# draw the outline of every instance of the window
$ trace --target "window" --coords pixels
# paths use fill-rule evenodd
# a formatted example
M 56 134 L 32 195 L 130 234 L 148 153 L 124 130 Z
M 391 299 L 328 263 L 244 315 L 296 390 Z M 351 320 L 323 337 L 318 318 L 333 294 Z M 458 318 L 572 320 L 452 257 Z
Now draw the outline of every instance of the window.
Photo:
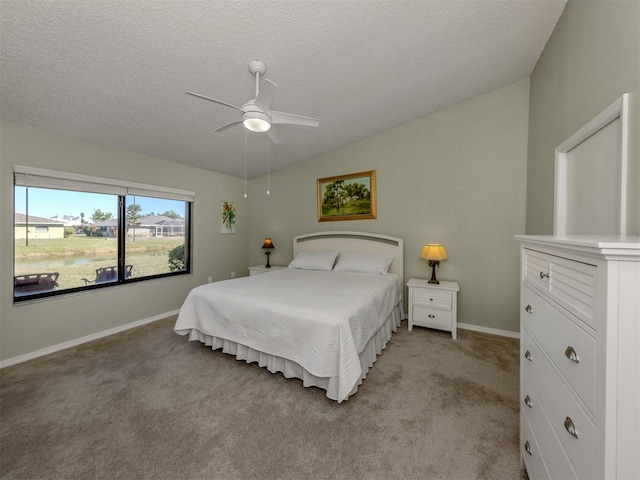
M 194 196 L 192 192 L 26 167 L 14 166 L 14 302 L 64 294 L 168 276 L 184 274 L 190 272 L 190 213 Z

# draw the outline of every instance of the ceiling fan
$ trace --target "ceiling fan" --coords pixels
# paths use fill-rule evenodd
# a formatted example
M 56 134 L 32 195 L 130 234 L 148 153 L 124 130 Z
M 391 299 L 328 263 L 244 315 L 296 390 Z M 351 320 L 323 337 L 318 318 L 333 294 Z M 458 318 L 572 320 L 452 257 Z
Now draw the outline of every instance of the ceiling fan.
M 249 70 L 256 80 L 256 97 L 240 107 L 212 98 L 192 92 L 186 92 L 187 94 L 238 110 L 242 112 L 241 120 L 234 121 L 219 128 L 214 132 L 219 132 L 243 123 L 248 130 L 255 132 L 265 132 L 274 143 L 279 143 L 279 138 L 272 125 L 283 124 L 309 126 L 315 127 L 319 125 L 319 119 L 272 110 L 270 108 L 278 86 L 269 80 L 265 79 L 260 90 L 260 76 L 266 73 L 266 64 L 260 60 L 252 60 L 249 64 Z

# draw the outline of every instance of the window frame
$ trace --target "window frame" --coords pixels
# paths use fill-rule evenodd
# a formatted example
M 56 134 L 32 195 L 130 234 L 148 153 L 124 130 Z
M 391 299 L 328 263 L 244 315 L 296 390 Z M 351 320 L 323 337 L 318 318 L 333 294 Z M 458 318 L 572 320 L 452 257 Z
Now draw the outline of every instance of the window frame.
M 87 193 L 102 193 L 116 195 L 118 199 L 118 208 L 117 267 L 118 277 L 116 281 L 23 295 L 15 296 L 15 282 L 14 280 L 13 303 L 16 304 L 46 298 L 63 296 L 134 283 L 182 275 L 191 274 L 192 244 L 192 211 L 196 193 L 190 191 L 131 182 L 23 166 L 14 165 L 14 177 L 13 228 L 15 232 L 15 186 L 23 186 L 27 188 L 27 205 L 25 214 L 28 222 L 28 187 L 32 187 L 75 191 Z M 185 201 L 184 243 L 185 247 L 185 270 L 131 278 L 126 278 L 126 199 L 128 195 L 145 196 L 169 200 Z M 16 263 L 14 240 L 12 265 L 14 276 Z M 30 179 L 35 181 L 30 184 Z

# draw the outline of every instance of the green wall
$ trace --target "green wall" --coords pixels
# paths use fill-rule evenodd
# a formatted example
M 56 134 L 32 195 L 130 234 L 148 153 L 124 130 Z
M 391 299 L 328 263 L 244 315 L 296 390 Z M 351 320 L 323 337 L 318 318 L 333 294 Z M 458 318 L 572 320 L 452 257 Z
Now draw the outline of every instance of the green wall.
M 567 5 L 531 76 L 528 162 L 527 171 L 527 193 L 526 234 L 553 234 L 554 180 L 555 148 L 626 92 L 631 92 L 629 169 L 627 234 L 640 234 L 640 128 L 638 119 L 640 108 L 640 2 L 636 0 L 570 0 Z
M 228 279 L 231 271 L 246 276 L 246 266 L 263 264 L 262 239 L 270 235 L 277 246 L 271 257 L 271 264 L 287 264 L 292 258 L 291 237 L 302 233 L 326 230 L 360 230 L 399 236 L 405 240 L 405 279 L 430 276 L 429 268 L 418 257 L 424 242 L 442 242 L 450 256 L 440 267 L 438 278 L 460 282 L 459 323 L 518 332 L 519 266 L 515 233 L 543 234 L 552 232 L 554 148 L 624 93 L 631 91 L 629 233 L 640 233 L 640 149 L 638 113 L 640 109 L 640 3 L 636 0 L 570 0 L 531 76 L 525 79 L 277 172 L 270 176 L 270 195 L 266 195 L 266 176 L 249 182 L 246 200 L 243 180 L 2 121 L 0 131 L 0 289 L 0 361 L 178 309 L 189 290 L 212 276 L 215 280 Z M 11 295 L 13 262 L 12 241 L 12 167 L 14 163 L 191 190 L 196 190 L 193 274 L 14 306 Z M 316 214 L 316 179 L 373 169 L 377 171 L 378 219 L 319 223 Z M 222 201 L 236 201 L 238 219 L 236 235 L 220 235 L 219 210 Z
M 4 360 L 156 316 L 179 309 L 190 289 L 207 281 L 208 275 L 217 280 L 228 278 L 232 269 L 246 275 L 247 219 L 243 180 L 166 161 L 116 149 L 2 121 L 0 125 L 0 217 L 2 221 L 0 242 L 0 360 Z M 14 164 L 25 165 L 195 191 L 193 246 L 194 254 L 192 274 L 60 297 L 14 306 L 12 302 L 13 268 L 13 176 L 12 169 Z M 237 234 L 223 236 L 220 231 L 220 202 L 224 201 L 236 201 L 238 215 Z
M 252 181 L 249 188 L 250 212 L 249 258 L 251 264 L 263 264 L 265 260 L 261 247 L 264 237 L 271 236 L 276 246 L 270 263 L 286 265 L 292 258 L 291 238 L 302 233 L 327 230 L 352 230 L 382 233 L 403 238 L 405 249 L 405 284 L 410 277 L 428 278 L 431 270 L 418 258 L 424 243 L 443 243 L 449 256 L 437 272 L 439 279 L 458 281 L 460 285 L 458 312 L 458 322 L 515 332 L 519 330 L 519 273 L 518 246 L 512 237 L 525 231 L 526 165 L 529 81 L 526 79 L 399 126 L 315 158 L 279 171 L 270 176 L 270 195 L 266 195 L 266 176 Z M 316 179 L 370 170 L 377 170 L 377 220 L 325 222 L 317 222 Z

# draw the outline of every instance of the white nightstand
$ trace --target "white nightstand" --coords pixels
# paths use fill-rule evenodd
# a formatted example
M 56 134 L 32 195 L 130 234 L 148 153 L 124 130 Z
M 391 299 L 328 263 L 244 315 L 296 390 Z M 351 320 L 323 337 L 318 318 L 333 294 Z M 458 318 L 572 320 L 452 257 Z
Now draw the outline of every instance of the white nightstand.
M 438 284 L 430 284 L 427 280 L 411 278 L 407 283 L 409 294 L 409 307 L 408 328 L 411 332 L 414 325 L 443 330 L 450 331 L 454 340 L 457 338 L 457 294 L 459 287 L 457 282 L 442 281 Z
M 269 268 L 267 268 L 263 265 L 259 265 L 261 266 L 255 266 L 249 267 L 249 275 L 252 276 L 262 274 L 281 269 L 286 268 L 285 266 L 281 266 L 273 265 Z

